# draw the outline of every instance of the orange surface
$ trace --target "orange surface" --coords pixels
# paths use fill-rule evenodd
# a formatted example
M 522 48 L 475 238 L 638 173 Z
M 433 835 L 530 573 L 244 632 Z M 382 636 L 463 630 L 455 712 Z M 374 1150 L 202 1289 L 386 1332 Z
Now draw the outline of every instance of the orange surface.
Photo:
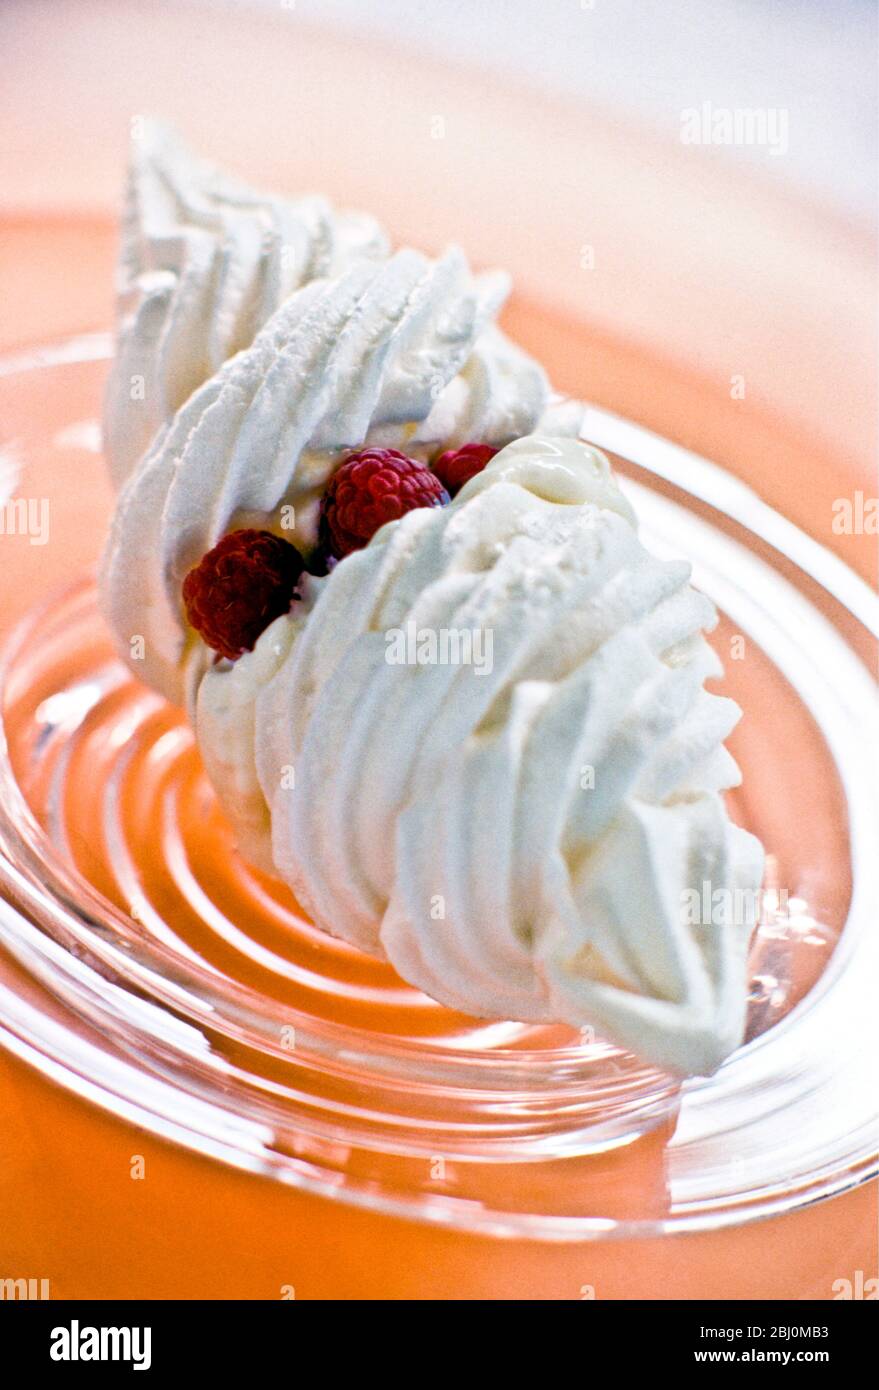
M 761 1221 L 717 1235 L 687 1235 L 670 1239 L 553 1246 L 474 1237 L 368 1214 L 337 1203 L 311 1198 L 184 1153 L 72 1100 L 0 1054 L 0 1201 L 4 1210 L 3 1265 L 20 1277 L 50 1278 L 52 1297 L 103 1298 L 281 1298 L 286 1284 L 302 1299 L 582 1299 L 587 1285 L 597 1298 L 830 1299 L 835 1280 L 875 1269 L 876 1190 L 871 1186 L 784 1218 Z M 136 1154 L 145 1158 L 144 1179 L 131 1179 L 131 1161 Z
M 288 190 L 314 185 L 379 214 L 397 235 L 433 247 L 455 237 L 479 260 L 508 265 L 521 289 L 505 319 L 511 333 L 543 359 L 559 388 L 588 385 L 589 397 L 727 465 L 866 577 L 875 570 L 875 538 L 830 532 L 831 504 L 858 486 L 874 492 L 876 263 L 862 235 L 696 151 L 658 145 L 587 110 L 496 85 L 475 85 L 465 70 L 430 69 L 385 50 L 313 31 L 292 17 L 229 15 L 205 37 L 205 13 L 103 0 L 35 7 L 9 1 L 0 14 L 0 47 L 8 56 L 0 119 L 7 133 L 0 161 L 0 351 L 111 324 L 113 224 L 127 124 L 132 112 L 154 110 L 178 120 L 194 142 L 260 181 Z M 835 1280 L 876 1272 L 876 1188 L 872 1185 L 791 1215 L 713 1234 L 652 1241 L 549 1246 L 481 1239 L 371 1215 L 197 1158 L 75 1099 L 0 1052 L 0 1276 L 50 1278 L 53 1297 L 281 1297 L 289 1284 L 300 1298 L 582 1298 L 584 1286 L 598 1297 L 830 1298 Z M 4 537 L 0 628 L 97 553 L 110 495 L 100 459 L 73 451 L 67 504 L 53 515 L 53 545 L 37 549 L 19 537 Z M 643 1145 L 625 1181 L 662 1182 L 663 1158 L 660 1135 Z M 37 378 L 19 401 L 27 421 L 46 409 Z M 28 455 L 29 483 L 39 496 L 48 463 Z M 429 139 L 430 118 L 439 111 L 450 117 L 445 141 Z M 357 112 L 325 95 L 338 89 L 358 91 Z M 730 377 L 740 372 L 748 385 L 744 401 L 730 397 Z M 136 1153 L 146 1157 L 145 1180 L 131 1180 L 130 1163 Z M 596 270 L 579 269 L 583 244 L 595 247 Z M 603 1160 L 595 1181 L 615 1183 L 614 1160 Z M 1 445 L 22 432 L 5 421 Z

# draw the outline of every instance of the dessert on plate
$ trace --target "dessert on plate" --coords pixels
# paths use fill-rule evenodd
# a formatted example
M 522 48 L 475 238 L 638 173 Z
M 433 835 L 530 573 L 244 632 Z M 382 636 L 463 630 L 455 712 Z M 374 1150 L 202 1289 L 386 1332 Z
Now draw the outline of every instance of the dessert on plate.
M 567 1023 L 599 1032 L 660 1066 L 682 1074 L 711 1073 L 742 1041 L 749 946 L 764 863 L 759 841 L 731 821 L 722 796 L 739 774 L 723 742 L 740 715 L 736 704 L 703 689 L 721 667 L 704 634 L 716 621 L 712 603 L 690 586 L 688 564 L 654 558 L 638 539 L 637 520 L 604 455 L 579 437 L 582 408 L 554 397 L 542 369 L 496 326 L 509 284 L 501 273 L 474 274 L 457 248 L 435 259 L 408 248 L 393 252 L 377 223 L 312 196 L 291 201 L 259 193 L 191 156 L 171 131 L 150 122 L 134 146 L 120 260 L 117 353 L 107 392 L 105 441 L 118 498 L 101 574 L 103 606 L 121 652 L 141 679 L 188 709 L 204 763 L 248 860 L 290 886 L 317 926 L 392 964 L 403 978 L 441 1002 L 479 1017 Z M 704 886 L 729 907 L 710 923 L 692 921 L 688 903 Z

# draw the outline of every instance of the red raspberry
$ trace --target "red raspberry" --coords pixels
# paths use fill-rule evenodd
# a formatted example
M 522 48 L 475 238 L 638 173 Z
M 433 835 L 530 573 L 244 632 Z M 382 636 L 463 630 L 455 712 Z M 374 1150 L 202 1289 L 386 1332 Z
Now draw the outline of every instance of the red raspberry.
M 366 545 L 380 527 L 416 508 L 441 506 L 450 500 L 437 476 L 424 463 L 391 449 L 367 448 L 348 456 L 332 477 L 322 500 L 321 532 L 324 548 L 339 559 Z
M 209 647 L 231 660 L 252 649 L 264 629 L 276 618 L 289 610 L 305 562 L 295 546 L 267 531 L 243 529 L 227 534 L 187 575 L 183 584 L 183 598 L 188 619 Z
M 433 463 L 433 470 L 451 496 L 455 495 L 471 478 L 481 471 L 498 450 L 488 444 L 468 443 L 459 448 L 443 452 Z

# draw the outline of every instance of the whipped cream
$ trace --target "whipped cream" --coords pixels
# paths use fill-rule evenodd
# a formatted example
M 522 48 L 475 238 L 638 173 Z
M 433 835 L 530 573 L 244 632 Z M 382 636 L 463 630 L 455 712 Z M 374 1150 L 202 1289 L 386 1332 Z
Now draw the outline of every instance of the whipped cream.
M 257 332 L 291 293 L 315 278 L 336 275 L 358 261 L 384 259 L 389 251 L 386 237 L 374 219 L 360 213 L 336 212 L 322 196 L 308 196 L 291 201 L 259 192 L 191 154 L 173 130 L 159 121 L 145 120 L 133 140 L 117 277 L 118 313 L 116 353 L 107 388 L 105 408 L 105 446 L 114 482 L 121 485 L 158 432 L 195 390 L 233 354 L 250 345 Z
M 379 263 L 364 262 L 334 277 L 312 281 L 287 298 L 247 349 L 222 364 L 161 430 L 120 493 L 101 575 L 105 609 L 124 654 L 135 636 L 143 639 L 138 674 L 173 701 L 181 704 L 205 654 L 200 642 L 194 652 L 182 608 L 181 585 L 187 571 L 228 531 L 247 524 L 278 532 L 308 554 L 316 541 L 320 497 L 333 470 L 350 449 L 366 443 L 399 448 L 426 461 L 442 449 L 472 440 L 501 445 L 541 425 L 576 432 L 582 410 L 570 404 L 552 404 L 543 369 L 504 337 L 493 321 L 508 291 L 507 277 L 496 272 L 473 276 L 461 251 L 453 248 L 437 261 L 406 249 Z
M 689 586 L 689 565 L 654 559 L 644 548 L 604 456 L 580 441 L 539 437 L 519 440 L 499 453 L 447 508 L 418 510 L 383 528 L 367 548 L 350 556 L 325 579 L 308 581 L 303 604 L 271 625 L 250 654 L 207 670 L 199 686 L 195 727 L 206 764 L 252 858 L 285 878 L 318 925 L 370 953 L 388 958 L 403 977 L 443 1003 L 478 1016 L 587 1025 L 659 1064 L 688 1075 L 713 1071 L 742 1038 L 745 1008 L 745 962 L 753 915 L 719 926 L 688 926 L 682 908 L 686 892 L 706 882 L 753 902 L 762 877 L 762 851 L 756 839 L 730 822 L 720 793 L 739 780 L 736 765 L 721 743 L 740 716 L 736 704 L 702 689 L 720 664 L 701 633 L 716 621 L 712 604 Z M 420 632 L 491 632 L 492 665 L 391 663 L 388 636 L 409 624 Z

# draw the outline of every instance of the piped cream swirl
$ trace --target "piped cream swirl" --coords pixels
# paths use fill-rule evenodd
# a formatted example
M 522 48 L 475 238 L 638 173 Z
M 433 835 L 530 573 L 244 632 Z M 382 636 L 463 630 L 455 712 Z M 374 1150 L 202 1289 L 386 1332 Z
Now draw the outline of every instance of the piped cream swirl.
M 250 344 L 260 328 L 291 293 L 313 279 L 336 275 L 358 261 L 385 259 L 390 248 L 376 221 L 365 214 L 335 211 L 323 196 L 307 196 L 292 200 L 261 193 L 191 154 L 173 130 L 159 121 L 142 120 L 133 138 L 117 275 L 118 315 L 116 351 L 105 398 L 105 446 L 114 480 L 120 486 L 159 431 L 192 394 L 233 355 Z
M 106 444 L 120 494 L 100 576 L 104 607 L 120 649 L 140 677 L 193 712 L 201 754 L 249 859 L 289 882 L 320 927 L 394 964 L 403 977 L 440 1001 L 479 1016 L 588 1025 L 659 1064 L 689 1075 L 713 1070 L 742 1038 L 745 1006 L 745 957 L 763 865 L 760 844 L 730 821 L 721 795 L 739 776 L 722 742 L 738 718 L 738 707 L 702 688 L 721 667 L 702 635 L 716 621 L 712 605 L 689 586 L 689 566 L 650 557 L 604 456 L 577 439 L 580 407 L 552 405 L 542 368 L 505 338 L 494 321 L 509 287 L 503 274 L 473 275 L 457 249 L 434 261 L 408 249 L 391 256 L 377 223 L 314 198 L 287 201 L 260 194 L 190 156 L 165 128 L 147 124 L 132 164 L 121 261 L 118 350 L 107 393 Z M 236 663 L 217 663 L 187 624 L 180 596 L 185 573 L 228 531 L 251 524 L 289 538 L 307 554 L 315 543 L 320 495 L 343 456 L 364 443 L 393 447 L 429 462 L 441 450 L 473 440 L 504 447 L 447 508 L 418 510 L 389 525 L 324 579 L 303 578 L 300 597 Z M 708 882 L 747 904 L 726 925 L 689 925 L 682 899 Z M 420 639 L 444 634 L 471 639 L 445 648 Z M 460 658 L 481 634 L 480 661 Z M 405 660 L 390 654 L 402 633 Z
M 585 1023 L 662 1065 L 684 1073 L 711 1072 L 741 1039 L 745 1005 L 745 959 L 753 915 L 721 927 L 686 925 L 684 892 L 701 884 L 756 895 L 763 867 L 759 843 L 729 820 L 721 795 L 739 776 L 722 742 L 738 718 L 737 706 L 702 689 L 721 668 L 701 632 L 716 621 L 712 604 L 689 586 L 687 564 L 656 560 L 642 546 L 603 455 L 574 440 L 522 439 L 500 453 L 447 509 L 416 511 L 380 531 L 372 544 L 308 587 L 302 608 L 271 625 L 252 654 L 207 673 L 198 692 L 197 732 L 205 760 L 254 857 L 287 880 L 320 926 L 371 953 L 387 956 L 404 977 L 444 1003 L 480 1016 Z M 458 664 L 399 664 L 389 661 L 389 635 L 412 624 L 417 632 L 491 632 L 491 669 Z

